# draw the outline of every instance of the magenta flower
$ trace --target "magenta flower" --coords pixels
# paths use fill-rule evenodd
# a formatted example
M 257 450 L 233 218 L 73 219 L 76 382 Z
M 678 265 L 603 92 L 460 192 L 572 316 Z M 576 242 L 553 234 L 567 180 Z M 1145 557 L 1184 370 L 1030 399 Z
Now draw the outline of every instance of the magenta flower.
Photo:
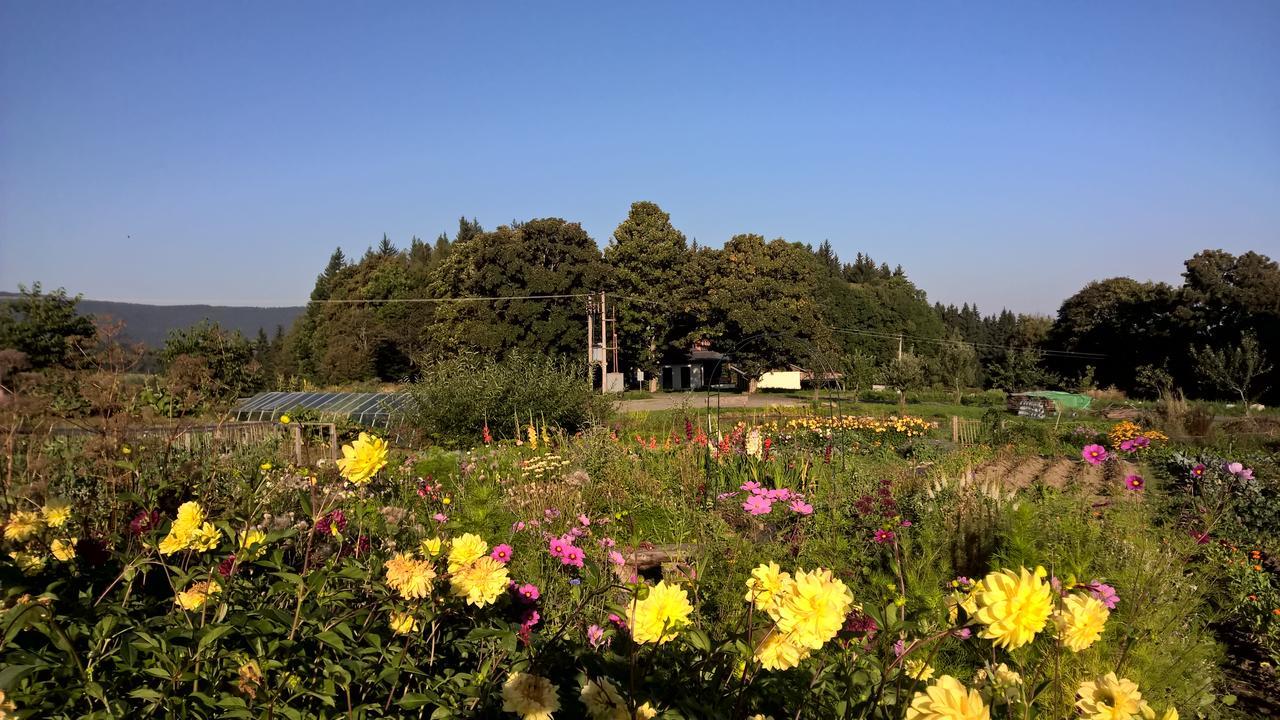
M 583 552 L 575 546 L 570 545 L 566 547 L 560 558 L 563 565 L 571 565 L 580 568 L 584 566 L 584 559 Z
M 1190 530 L 1189 535 L 1196 540 L 1197 544 L 1203 545 L 1208 544 L 1210 537 L 1207 532 L 1199 533 Z
M 550 554 L 556 558 L 563 558 L 565 551 L 572 543 L 561 537 L 555 537 L 550 540 L 548 549 Z
M 1096 599 L 1103 603 L 1109 609 L 1114 609 L 1119 600 L 1117 593 L 1113 587 L 1096 580 L 1087 586 L 1091 595 Z
M 904 640 L 900 639 L 894 643 L 893 648 L 894 653 L 896 658 L 900 658 L 906 651 L 906 646 Z
M 609 552 L 608 556 L 611 563 L 620 566 L 625 565 L 626 561 L 624 557 L 620 552 L 614 550 Z
M 592 648 L 598 650 L 602 647 L 606 646 L 610 643 L 605 637 L 603 628 L 592 623 L 587 630 L 587 639 Z
M 516 590 L 517 595 L 525 602 L 530 603 L 537 601 L 540 596 L 540 589 L 535 585 L 530 583 L 526 583 L 518 586 Z
M 1145 436 L 1138 436 L 1133 439 L 1133 446 L 1135 450 L 1149 447 L 1150 443 L 1150 439 Z
M 1108 452 L 1103 446 L 1096 444 L 1092 444 L 1085 446 L 1082 450 L 1082 458 L 1093 465 L 1098 465 L 1105 461 L 1108 456 Z
M 154 510 L 150 511 L 142 510 L 130 521 L 130 532 L 134 535 L 141 535 L 152 530 L 159 524 L 160 518 L 159 512 Z
M 578 516 L 578 521 L 582 526 L 586 527 L 591 525 L 591 521 L 589 517 L 583 513 Z
M 1196 478 L 1204 477 L 1207 469 L 1204 464 L 1198 464 L 1191 469 L 1191 475 Z
M 970 638 L 972 634 L 970 629 L 966 627 L 967 628 L 961 628 L 953 632 L 954 636 L 962 640 Z
M 1131 439 L 1126 439 L 1120 443 L 1119 450 L 1126 452 L 1133 452 L 1135 449 L 1135 442 Z
M 512 558 L 513 548 L 507 544 L 500 544 L 493 549 L 490 556 L 495 560 L 504 564 L 508 563 Z
M 740 486 L 740 489 L 754 494 L 759 492 L 761 488 L 760 484 L 755 481 L 748 481 Z
M 743 509 L 753 516 L 765 515 L 770 513 L 772 509 L 772 501 L 766 497 L 759 495 L 753 495 L 742 504 Z
M 1125 477 L 1125 486 L 1128 490 L 1135 491 L 1140 491 L 1144 489 L 1145 484 L 1144 480 L 1140 475 L 1132 474 Z
M 447 522 L 448 518 L 447 514 L 436 512 L 432 517 L 435 521 L 439 523 L 443 523 Z
M 512 527 L 512 531 L 518 532 L 522 531 L 526 529 L 526 523 L 523 521 L 519 521 L 514 523 Z
M 805 502 L 801 499 L 796 499 L 791 501 L 789 506 L 792 511 L 798 514 L 807 516 L 813 514 L 813 509 L 812 505 Z
M 540 613 L 534 609 L 529 609 L 523 614 L 521 625 L 526 628 L 531 628 L 540 622 Z
M 892 541 L 895 536 L 894 532 L 882 529 L 877 529 L 874 534 L 872 539 L 876 544 L 883 544 Z
M 786 502 L 791 496 L 791 491 L 786 488 L 769 489 L 765 494 L 771 501 L 779 501 Z
M 598 541 L 602 549 L 610 549 L 615 548 L 616 544 L 615 540 L 609 537 L 605 537 Z
M 1253 474 L 1253 470 L 1250 468 L 1244 468 L 1238 475 L 1239 478 L 1246 481 L 1250 481 L 1254 478 Z

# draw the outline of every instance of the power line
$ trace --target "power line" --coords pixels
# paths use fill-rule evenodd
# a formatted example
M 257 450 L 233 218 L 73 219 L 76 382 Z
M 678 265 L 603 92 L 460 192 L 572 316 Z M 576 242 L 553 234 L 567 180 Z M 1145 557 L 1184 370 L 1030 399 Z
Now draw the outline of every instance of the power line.
M 321 304 L 378 304 L 401 303 L 440 303 L 463 302 L 543 300 L 580 298 L 592 297 L 591 293 L 514 296 L 465 297 L 455 298 L 397 298 L 375 299 L 337 299 L 309 300 L 308 304 L 314 303 Z
M 998 349 L 1008 351 L 1031 350 L 1044 355 L 1067 357 L 1077 357 L 1097 359 L 1105 359 L 1109 357 L 1105 354 L 1025 347 L 1009 346 L 987 343 L 972 342 L 963 340 L 928 338 L 896 333 L 887 333 L 863 330 L 829 327 L 834 332 L 862 335 L 894 340 L 900 338 L 921 342 L 929 342 L 943 344 L 959 344 L 990 349 Z

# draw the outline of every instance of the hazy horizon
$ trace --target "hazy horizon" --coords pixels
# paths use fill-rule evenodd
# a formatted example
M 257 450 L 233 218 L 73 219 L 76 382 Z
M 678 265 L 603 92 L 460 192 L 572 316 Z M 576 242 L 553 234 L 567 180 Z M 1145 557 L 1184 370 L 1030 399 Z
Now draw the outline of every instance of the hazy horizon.
M 515 219 L 555 216 L 578 222 L 603 246 L 634 200 L 656 201 L 690 239 L 715 247 L 739 232 L 833 246 L 846 262 L 859 252 L 904 269 L 933 302 L 1048 314 L 1089 280 L 1118 276 L 1178 283 L 1184 260 L 1203 248 L 1280 253 L 1280 3 L 1134 3 L 1121 6 L 921 5 L 786 8 L 768 4 L 508 7 L 346 6 L 327 2 L 217 5 L 1 1 L 0 6 L 0 290 L 37 281 L 97 300 L 158 304 L 302 306 L 334 246 L 356 257 L 386 234 L 399 246 L 455 230 L 458 216 L 476 217 L 487 230 Z

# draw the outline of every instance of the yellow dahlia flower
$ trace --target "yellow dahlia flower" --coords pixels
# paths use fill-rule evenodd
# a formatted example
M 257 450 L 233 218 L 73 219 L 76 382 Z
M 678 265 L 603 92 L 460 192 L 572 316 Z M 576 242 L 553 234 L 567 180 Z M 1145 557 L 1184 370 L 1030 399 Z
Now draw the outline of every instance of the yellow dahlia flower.
M 9 713 L 16 712 L 16 707 L 14 703 L 6 698 L 6 693 L 2 690 L 0 690 L 0 720 L 5 720 L 10 717 Z
M 652 706 L 648 701 L 637 707 L 632 720 L 650 720 L 658 715 L 658 710 Z
M 32 552 L 14 551 L 9 554 L 11 559 L 24 574 L 31 576 L 36 575 L 44 569 L 47 559 L 43 556 Z
M 184 609 L 190 611 L 198 610 L 204 606 L 212 595 L 221 592 L 221 586 L 215 581 L 210 580 L 194 583 L 186 590 L 176 593 L 175 602 Z
M 64 526 L 70 518 L 71 512 L 70 504 L 63 500 L 51 500 L 42 509 L 43 518 L 48 527 L 57 528 Z
M 626 702 L 614 684 L 606 678 L 601 678 L 594 680 L 588 678 L 582 688 L 579 696 L 580 700 L 593 720 L 629 720 Z
M 985 688 L 989 686 L 993 691 L 992 696 L 1009 698 L 1016 697 L 1018 688 L 1022 685 L 1023 680 L 1019 673 L 1011 669 L 1005 663 L 1001 663 L 990 671 L 986 668 L 979 669 L 975 674 L 973 680 L 973 685 L 978 688 Z
M 1074 652 L 1081 652 L 1096 642 L 1102 633 L 1110 611 L 1102 602 L 1087 594 L 1078 593 L 1067 597 L 1063 602 L 1061 609 L 1054 614 L 1054 621 L 1063 644 Z
M 906 714 L 906 720 L 990 720 L 990 710 L 984 703 L 979 692 L 967 688 L 952 676 L 942 675 L 922 692 L 915 693 Z
M 211 523 L 205 522 L 191 535 L 189 543 L 190 549 L 203 552 L 216 549 L 221 539 L 221 532 Z
M 775 629 L 765 637 L 755 651 L 755 656 L 765 670 L 785 670 L 796 666 L 810 655 L 809 648 L 799 646 L 792 642 L 781 632 Z
M 241 562 L 251 562 L 262 556 L 265 552 L 266 535 L 263 531 L 255 529 L 248 529 L 239 533 L 237 559 Z
M 336 461 L 340 474 L 351 483 L 358 485 L 367 483 L 387 463 L 388 447 L 386 441 L 361 431 L 355 442 L 341 447 L 344 457 Z
M 842 627 L 853 598 L 847 587 L 827 570 L 819 569 L 810 572 L 798 571 L 778 601 L 778 627 L 793 643 L 812 649 L 818 649 L 837 634 Z
M 1140 713 L 1142 704 L 1142 695 L 1137 685 L 1128 679 L 1119 678 L 1112 672 L 1094 681 L 1083 682 L 1078 689 L 1076 707 L 1088 720 L 1127 720 Z
M 980 633 L 980 637 L 991 639 L 995 645 L 1011 650 L 1029 643 L 1045 626 L 1053 610 L 1052 591 L 1050 586 L 1034 574 L 1023 568 L 1016 574 L 1008 569 L 988 574 L 983 581 L 984 590 L 977 595 L 977 611 L 974 617 L 986 626 Z
M 441 551 L 443 543 L 440 537 L 434 537 L 429 539 L 425 539 L 421 542 L 420 551 L 422 554 L 434 557 L 439 555 Z
M 31 511 L 16 511 L 9 519 L 5 526 L 4 533 L 5 539 L 17 542 L 24 542 L 37 533 L 43 528 L 43 521 L 38 513 Z
M 486 556 L 478 559 L 454 572 L 450 578 L 452 591 L 455 596 L 465 598 L 466 603 L 479 607 L 483 607 L 496 602 L 507 588 L 510 580 L 506 566 L 490 557 Z
M 385 562 L 386 580 L 387 585 L 396 591 L 406 600 L 423 599 L 431 596 L 432 582 L 437 575 L 429 562 L 417 559 L 405 553 L 398 553 Z
M 923 659 L 911 659 L 904 662 L 903 672 L 909 677 L 917 681 L 926 682 L 934 676 L 935 669 Z
M 680 630 L 687 622 L 693 608 L 684 589 L 661 581 L 651 589 L 644 599 L 632 601 L 628 608 L 627 622 L 631 630 L 634 641 L 642 644 L 652 642 L 663 644 L 675 638 Z
M 755 606 L 759 610 L 767 613 L 776 618 L 779 597 L 791 581 L 790 573 L 782 572 L 777 562 L 770 562 L 758 566 L 751 572 L 751 578 L 746 581 L 747 591 L 744 599 Z
M 73 560 L 76 556 L 76 539 L 70 539 L 66 540 L 60 539 L 55 539 L 51 544 L 51 553 L 58 561 L 67 562 Z
M 452 541 L 448 555 L 448 568 L 450 573 L 456 572 L 463 566 L 471 563 L 487 554 L 489 547 L 483 539 L 473 533 L 466 533 Z
M 560 709 L 560 704 L 554 687 L 548 679 L 527 673 L 517 672 L 511 674 L 502 687 L 503 711 L 515 713 L 525 720 L 550 720 L 554 712 Z
M 418 631 L 420 626 L 416 618 L 410 612 L 396 612 L 391 614 L 390 621 L 390 626 L 394 634 L 407 634 Z
M 179 506 L 176 518 L 171 528 L 171 533 L 187 535 L 191 534 L 205 522 L 205 513 L 199 504 L 193 501 L 188 501 Z

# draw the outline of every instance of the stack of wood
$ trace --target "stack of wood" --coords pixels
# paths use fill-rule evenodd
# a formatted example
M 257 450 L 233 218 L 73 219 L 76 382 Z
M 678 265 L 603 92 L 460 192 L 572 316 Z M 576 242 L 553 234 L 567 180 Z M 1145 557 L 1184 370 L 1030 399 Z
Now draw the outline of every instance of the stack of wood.
M 634 578 L 653 574 L 655 568 L 663 578 L 678 575 L 690 576 L 692 568 L 688 561 L 697 553 L 698 546 L 689 544 L 652 545 L 644 542 L 638 547 L 629 549 L 619 548 L 618 550 L 625 559 L 624 565 L 613 565 L 614 572 L 621 582 L 628 583 Z

